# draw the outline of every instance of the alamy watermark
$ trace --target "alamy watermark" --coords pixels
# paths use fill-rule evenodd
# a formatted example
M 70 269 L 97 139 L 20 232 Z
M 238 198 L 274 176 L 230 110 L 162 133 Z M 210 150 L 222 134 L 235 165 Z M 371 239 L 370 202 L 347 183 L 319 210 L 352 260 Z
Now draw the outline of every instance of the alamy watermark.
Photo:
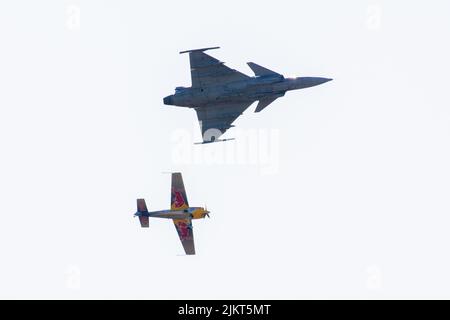
M 65 23 L 66 28 L 71 31 L 76 31 L 80 30 L 81 22 L 80 18 L 81 16 L 80 6 L 77 4 L 68 4 L 65 9 L 66 13 L 65 11 L 66 16 Z
M 79 267 L 75 265 L 71 265 L 66 268 L 65 273 L 65 284 L 67 289 L 72 290 L 79 290 L 81 287 L 81 272 L 80 267 Z
M 376 4 L 372 4 L 367 7 L 366 16 L 366 25 L 367 29 L 374 31 L 380 30 L 382 25 L 382 9 L 381 5 Z
M 366 281 L 366 285 L 367 289 L 372 290 L 377 290 L 381 289 L 382 285 L 382 273 L 381 268 L 375 265 L 373 265 L 366 268 L 367 277 Z
M 171 151 L 172 163 L 178 165 L 231 165 L 250 166 L 257 167 L 261 175 L 277 174 L 279 170 L 280 146 L 280 133 L 278 129 L 236 129 L 234 133 L 235 140 L 229 141 L 217 142 L 200 145 L 194 144 L 193 133 L 187 130 L 179 129 L 173 132 L 171 136 L 171 142 L 172 146 Z

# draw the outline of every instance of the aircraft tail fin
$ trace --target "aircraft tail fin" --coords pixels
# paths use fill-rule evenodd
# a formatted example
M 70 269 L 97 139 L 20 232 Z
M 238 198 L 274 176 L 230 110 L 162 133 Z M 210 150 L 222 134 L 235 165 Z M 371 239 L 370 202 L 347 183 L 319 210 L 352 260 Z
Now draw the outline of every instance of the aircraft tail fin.
M 144 214 L 148 214 L 148 211 L 145 200 L 143 199 L 137 199 L 137 214 L 135 215 L 138 215 L 140 222 L 142 228 L 148 228 L 149 226 L 149 216 Z
M 255 74 L 255 76 L 276 76 L 283 77 L 282 75 L 273 71 L 263 67 L 259 65 L 252 62 L 247 62 L 248 65 L 252 70 Z

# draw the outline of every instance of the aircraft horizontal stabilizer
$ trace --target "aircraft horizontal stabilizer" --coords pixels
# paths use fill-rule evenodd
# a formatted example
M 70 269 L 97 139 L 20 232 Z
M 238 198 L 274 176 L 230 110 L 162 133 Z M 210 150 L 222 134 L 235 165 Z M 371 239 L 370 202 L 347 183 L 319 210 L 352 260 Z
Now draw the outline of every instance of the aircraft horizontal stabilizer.
M 139 216 L 140 223 L 142 228 L 148 228 L 149 226 L 149 217 L 147 216 Z
M 148 211 L 145 200 L 143 199 L 137 199 L 137 212 L 134 216 L 138 216 L 140 221 L 141 227 L 146 228 L 150 227 L 149 226 L 149 220 Z
M 140 213 L 148 213 L 148 210 L 146 204 L 145 199 L 137 199 L 137 211 Z
M 277 97 L 275 98 L 268 98 L 260 100 L 255 110 L 255 114 L 256 113 L 261 111 L 269 105 L 274 101 L 278 98 Z

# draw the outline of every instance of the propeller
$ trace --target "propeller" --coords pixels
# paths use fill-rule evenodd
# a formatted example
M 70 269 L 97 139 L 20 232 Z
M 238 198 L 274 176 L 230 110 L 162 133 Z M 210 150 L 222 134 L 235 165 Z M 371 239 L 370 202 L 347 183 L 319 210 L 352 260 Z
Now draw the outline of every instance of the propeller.
M 209 219 L 210 217 L 208 209 L 207 211 L 207 206 L 205 203 L 205 214 Z

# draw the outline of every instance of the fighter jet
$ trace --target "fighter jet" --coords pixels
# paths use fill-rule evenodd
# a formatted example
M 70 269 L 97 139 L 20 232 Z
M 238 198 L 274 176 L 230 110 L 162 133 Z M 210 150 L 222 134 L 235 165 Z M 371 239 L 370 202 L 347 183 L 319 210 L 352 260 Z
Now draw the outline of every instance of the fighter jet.
M 137 199 L 137 212 L 133 215 L 138 217 L 142 228 L 149 228 L 149 218 L 161 218 L 172 219 L 186 254 L 191 255 L 195 255 L 195 250 L 193 234 L 192 220 L 208 217 L 210 212 L 206 208 L 198 207 L 190 207 L 187 198 L 181 173 L 172 173 L 171 192 L 171 207 L 169 210 L 165 210 L 149 212 L 144 199 Z
M 278 98 L 284 96 L 287 91 L 307 88 L 319 85 L 332 80 L 328 78 L 308 77 L 286 78 L 282 75 L 252 62 L 247 63 L 254 73 L 256 77 L 251 77 L 225 66 L 224 63 L 208 55 L 203 51 L 220 48 L 218 47 L 207 48 L 183 51 L 179 54 L 189 53 L 192 87 L 176 87 L 175 94 L 167 96 L 163 100 L 164 104 L 169 105 L 192 108 L 196 110 L 202 133 L 203 143 L 231 140 L 232 139 L 217 139 L 233 126 L 232 124 L 255 100 L 259 102 L 254 112 L 260 112 Z

